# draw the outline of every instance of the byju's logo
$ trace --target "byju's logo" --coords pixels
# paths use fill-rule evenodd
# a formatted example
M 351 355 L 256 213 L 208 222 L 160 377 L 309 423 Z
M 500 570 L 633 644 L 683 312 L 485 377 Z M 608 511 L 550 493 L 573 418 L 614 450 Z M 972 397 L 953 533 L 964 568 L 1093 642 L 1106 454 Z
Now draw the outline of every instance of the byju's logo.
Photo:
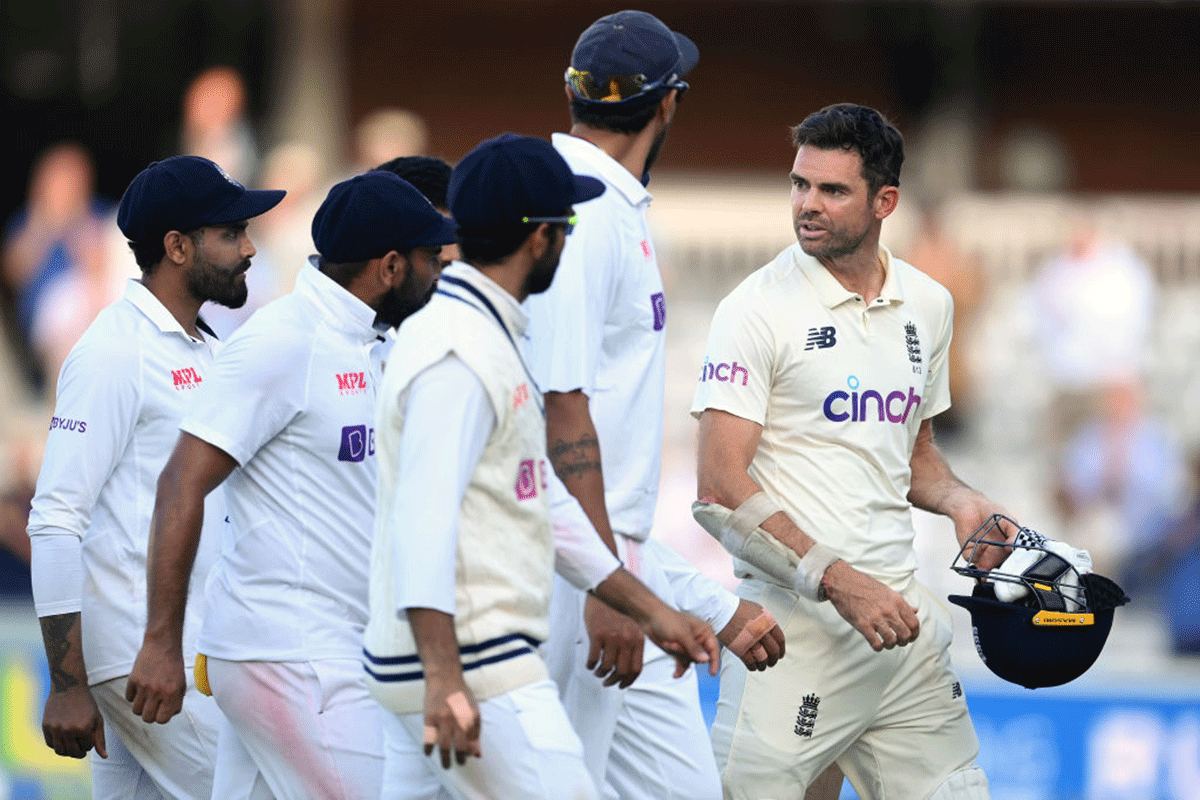
M 171 370 L 175 390 L 184 390 L 196 388 L 202 381 L 201 377 L 194 368 L 189 367 L 178 370 Z
M 824 349 L 833 347 L 836 343 L 836 329 L 832 326 L 824 326 L 822 327 L 814 327 L 808 329 L 805 350 Z
M 338 457 L 338 461 L 351 462 L 362 462 L 366 456 L 375 454 L 374 428 L 368 429 L 366 425 L 343 426 L 341 433 L 341 442 Z
M 532 459 L 525 459 L 520 464 L 515 489 L 516 498 L 521 501 L 538 497 L 539 489 L 543 491 L 547 489 L 547 465 L 545 460 L 540 460 L 536 462 Z
M 82 433 L 86 432 L 87 422 L 83 420 L 77 420 L 54 416 L 50 424 L 49 430 L 52 431 L 57 429 Z
M 365 372 L 351 372 L 336 375 L 339 392 L 344 395 L 349 394 L 360 394 L 365 393 L 367 386 Z
M 703 383 L 713 379 L 719 382 L 736 382 L 740 374 L 742 386 L 748 386 L 748 369 L 735 361 L 731 363 L 712 363 L 706 358 L 699 381 Z
M 846 381 L 850 392 L 838 390 L 830 393 L 824 400 L 823 409 L 825 416 L 830 420 L 836 422 L 850 421 L 855 422 L 863 422 L 876 419 L 880 422 L 902 423 L 906 422 L 912 409 L 920 405 L 921 397 L 915 393 L 915 388 L 910 386 L 907 391 L 899 390 L 889 392 L 886 397 L 879 391 L 870 388 L 859 392 L 860 381 L 856 376 L 850 375 Z
M 666 314 L 665 295 L 660 292 L 651 295 L 651 301 L 654 317 L 654 331 L 661 331 L 665 326 Z

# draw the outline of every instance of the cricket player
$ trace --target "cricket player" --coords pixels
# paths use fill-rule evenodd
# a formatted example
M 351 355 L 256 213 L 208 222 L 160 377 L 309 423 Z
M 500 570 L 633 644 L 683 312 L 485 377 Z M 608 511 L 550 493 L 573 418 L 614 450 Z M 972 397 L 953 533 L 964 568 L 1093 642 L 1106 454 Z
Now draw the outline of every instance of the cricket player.
M 723 643 L 755 670 L 773 664 L 783 653 L 783 635 L 773 619 L 755 603 L 739 599 L 650 536 L 658 489 L 663 428 L 666 306 L 662 282 L 646 215 L 651 197 L 644 185 L 675 113 L 679 96 L 689 87 L 684 78 L 700 57 L 693 42 L 643 11 L 624 11 L 601 18 L 581 34 L 565 78 L 573 126 L 568 134 L 554 134 L 553 145 L 576 173 L 596 177 L 607 189 L 602 197 L 578 208 L 579 224 L 564 249 L 558 276 L 549 290 L 528 300 L 531 371 L 545 395 L 549 455 L 554 468 L 611 550 L 661 598 L 709 622 Z M 547 659 L 573 723 L 583 738 L 589 768 L 607 798 L 719 798 L 720 788 L 692 671 L 676 678 L 673 658 L 645 640 L 637 625 L 556 579 Z
M 367 693 L 360 658 L 367 608 L 367 583 L 376 476 L 374 404 L 381 373 L 385 331 L 427 301 L 440 271 L 439 248 L 454 239 L 454 226 L 413 187 L 391 173 L 374 171 L 335 184 L 313 218 L 312 234 L 319 255 L 299 274 L 295 291 L 261 309 L 232 336 L 181 424 L 179 441 L 159 480 L 149 578 L 150 611 L 143 647 L 128 686 L 133 707 L 146 721 L 167 721 L 178 711 L 184 666 L 179 657 L 180 615 L 202 523 L 204 498 L 224 481 L 231 529 L 206 588 L 208 615 L 197 645 L 205 660 L 196 680 L 206 679 L 226 721 L 221 731 L 213 796 L 344 799 L 379 797 L 383 762 L 381 710 Z
M 433 300 L 399 329 L 394 357 L 384 377 L 377 421 L 380 475 L 364 658 L 371 691 L 387 709 L 385 798 L 433 798 L 444 792 L 455 798 L 594 798 L 595 789 L 582 757 L 582 746 L 563 709 L 537 648 L 547 637 L 551 573 L 554 568 L 639 620 L 645 630 L 686 665 L 689 659 L 717 663 L 717 643 L 708 624 L 668 608 L 620 566 L 549 468 L 540 392 L 529 373 L 520 346 L 527 320 L 519 302 L 551 286 L 564 242 L 574 223 L 574 204 L 591 201 L 605 190 L 601 181 L 575 176 L 547 141 L 508 134 L 479 144 L 452 172 L 449 202 L 458 225 L 463 260 L 446 267 Z M 441 765 L 429 757 L 436 747 Z
M 208 380 L 217 340 L 197 312 L 207 300 L 235 308 L 247 301 L 246 275 L 256 251 L 247 233 L 247 221 L 278 204 L 284 191 L 248 191 L 207 158 L 180 156 L 153 163 L 134 178 L 121 200 L 117 221 L 142 272 L 141 280 L 130 280 L 123 298 L 101 312 L 69 354 L 58 381 L 56 404 L 28 526 L 32 550 L 32 578 L 51 679 L 42 725 L 46 743 L 61 755 L 82 758 L 93 746 L 100 758 L 91 760 L 94 798 L 208 798 L 211 792 L 220 714 L 214 702 L 181 678 L 177 701 L 184 712 L 163 726 L 146 726 L 126 700 L 125 678 L 132 669 L 146 620 L 146 565 L 155 483 L 177 437 L 178 424 L 199 388 Z M 191 580 L 195 600 L 178 608 L 181 634 L 175 645 L 181 671 L 194 660 L 203 582 L 215 555 L 225 511 L 222 497 L 207 500 L 205 532 Z
M 933 441 L 931 419 L 950 405 L 946 364 L 953 304 L 947 290 L 879 245 L 881 225 L 897 206 L 903 147 L 901 134 L 875 110 L 844 103 L 817 111 L 793 129 L 792 207 L 797 243 L 743 281 L 716 309 L 692 410 L 700 422 L 698 518 L 718 510 L 746 537 L 773 537 L 800 557 L 796 582 L 784 581 L 768 547 L 757 547 L 757 560 L 734 559 L 740 595 L 760 603 L 785 623 L 789 657 L 771 671 L 756 674 L 726 659 L 713 741 L 727 799 L 798 797 L 822 770 L 835 761 L 863 799 L 979 800 L 988 796 L 986 777 L 974 763 L 979 746 L 947 650 L 952 634 L 948 609 L 915 580 L 912 506 L 951 517 L 960 544 L 999 507 L 955 477 Z M 1003 559 L 1002 548 L 991 548 L 976 564 L 986 570 Z

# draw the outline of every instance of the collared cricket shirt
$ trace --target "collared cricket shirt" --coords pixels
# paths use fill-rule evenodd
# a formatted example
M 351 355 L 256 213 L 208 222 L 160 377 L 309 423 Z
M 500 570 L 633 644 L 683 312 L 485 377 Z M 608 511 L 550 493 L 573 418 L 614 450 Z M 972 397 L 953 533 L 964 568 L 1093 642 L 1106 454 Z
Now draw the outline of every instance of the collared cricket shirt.
M 722 410 L 764 426 L 761 441 L 748 473 L 813 539 L 832 548 L 860 570 L 894 587 L 906 586 L 916 568 L 909 492 L 911 455 L 920 422 L 950 407 L 946 360 L 952 329 L 952 299 L 944 287 L 881 248 L 886 275 L 880 296 L 868 306 L 797 245 L 785 249 L 774 261 L 750 275 L 721 302 L 714 316 L 692 408 L 694 416 L 708 409 Z M 751 566 L 738 562 L 736 572 L 743 576 L 757 574 Z

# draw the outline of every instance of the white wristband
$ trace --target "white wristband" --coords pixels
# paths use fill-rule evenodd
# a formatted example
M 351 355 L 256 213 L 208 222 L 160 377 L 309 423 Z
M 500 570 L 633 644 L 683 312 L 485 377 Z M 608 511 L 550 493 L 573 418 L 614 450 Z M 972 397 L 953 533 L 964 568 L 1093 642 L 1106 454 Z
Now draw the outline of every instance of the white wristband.
M 796 570 L 796 581 L 795 588 L 797 592 L 811 600 L 820 602 L 827 599 L 825 593 L 821 591 L 821 581 L 826 570 L 836 561 L 840 558 L 835 552 L 821 544 L 815 542 L 801 559 Z

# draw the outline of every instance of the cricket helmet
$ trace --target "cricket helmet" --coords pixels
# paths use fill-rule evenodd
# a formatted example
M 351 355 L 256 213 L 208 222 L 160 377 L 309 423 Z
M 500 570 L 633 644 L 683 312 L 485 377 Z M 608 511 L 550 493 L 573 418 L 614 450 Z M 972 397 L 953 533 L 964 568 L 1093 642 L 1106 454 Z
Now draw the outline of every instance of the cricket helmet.
M 958 553 L 951 567 L 957 573 L 977 580 L 971 596 L 951 595 L 948 600 L 970 611 L 975 647 L 987 668 L 1004 680 L 1032 689 L 1064 684 L 1082 675 L 1097 660 L 1110 632 L 1115 608 L 1130 600 L 1114 581 L 1091 572 L 1091 556 L 1062 542 L 1049 539 L 997 513 L 975 531 Z M 1005 562 L 990 571 L 972 566 L 977 550 L 985 544 L 1010 550 Z M 1018 530 L 1012 541 L 1008 542 L 1003 528 Z

